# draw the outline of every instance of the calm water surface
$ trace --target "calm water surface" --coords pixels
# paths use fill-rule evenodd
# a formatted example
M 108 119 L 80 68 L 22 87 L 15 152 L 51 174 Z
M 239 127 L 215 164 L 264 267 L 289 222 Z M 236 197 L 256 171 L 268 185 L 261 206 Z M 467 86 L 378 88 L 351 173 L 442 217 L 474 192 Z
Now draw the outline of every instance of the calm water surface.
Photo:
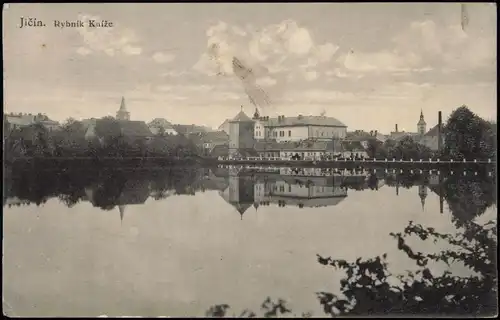
M 3 284 L 4 308 L 16 316 L 93 316 L 103 315 L 158 316 L 203 316 L 210 305 L 226 303 L 233 309 L 258 308 L 266 297 L 284 298 L 294 310 L 309 311 L 321 317 L 321 307 L 314 293 L 318 291 L 339 292 L 342 273 L 317 263 L 316 254 L 349 260 L 379 256 L 386 252 L 392 272 L 415 269 L 415 264 L 400 250 L 390 232 L 401 232 L 411 220 L 448 234 L 457 232 L 457 219 L 474 219 L 481 224 L 496 216 L 496 205 L 480 203 L 479 213 L 443 198 L 442 182 L 448 178 L 431 175 L 405 182 L 391 174 L 339 173 L 332 178 L 328 172 L 290 172 L 284 169 L 271 173 L 250 175 L 222 169 L 194 169 L 185 171 L 146 173 L 137 172 L 91 173 L 14 173 L 5 180 L 3 227 Z M 468 275 L 471 271 L 459 264 L 433 264 L 433 273 L 449 270 L 458 275 Z M 433 252 L 444 248 L 442 243 L 415 241 L 411 243 L 420 251 Z

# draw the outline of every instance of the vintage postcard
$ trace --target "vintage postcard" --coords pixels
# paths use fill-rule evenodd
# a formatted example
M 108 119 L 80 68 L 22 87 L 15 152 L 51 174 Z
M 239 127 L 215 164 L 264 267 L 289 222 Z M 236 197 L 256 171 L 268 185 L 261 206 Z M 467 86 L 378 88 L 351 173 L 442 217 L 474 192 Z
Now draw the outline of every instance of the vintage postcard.
M 496 5 L 491 3 L 238 3 L 7 4 L 3 5 L 3 232 L 2 309 L 8 317 L 298 317 L 362 316 L 491 317 L 497 315 L 497 154 Z

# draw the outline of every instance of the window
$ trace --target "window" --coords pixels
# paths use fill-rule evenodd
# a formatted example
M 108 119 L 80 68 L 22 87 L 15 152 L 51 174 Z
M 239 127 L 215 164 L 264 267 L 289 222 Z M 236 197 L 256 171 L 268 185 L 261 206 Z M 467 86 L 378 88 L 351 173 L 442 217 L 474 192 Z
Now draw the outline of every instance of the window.
M 288 133 L 288 137 L 292 136 L 291 135 L 291 130 L 289 130 Z

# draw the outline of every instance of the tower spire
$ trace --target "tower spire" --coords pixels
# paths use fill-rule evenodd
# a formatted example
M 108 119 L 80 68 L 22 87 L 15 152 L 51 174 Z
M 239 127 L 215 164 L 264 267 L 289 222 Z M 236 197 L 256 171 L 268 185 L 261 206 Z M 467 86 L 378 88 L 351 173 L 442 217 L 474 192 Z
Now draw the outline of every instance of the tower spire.
M 122 97 L 119 110 L 118 111 L 116 114 L 116 119 L 118 120 L 122 120 L 129 121 L 130 119 L 130 114 L 126 109 L 125 100 L 123 96 Z
M 125 102 L 125 100 L 123 96 L 122 97 L 120 107 L 120 111 L 126 111 Z
M 420 135 L 424 135 L 426 131 L 426 123 L 424 119 L 423 110 L 421 109 L 420 119 L 419 120 L 417 124 L 417 128 L 418 132 Z

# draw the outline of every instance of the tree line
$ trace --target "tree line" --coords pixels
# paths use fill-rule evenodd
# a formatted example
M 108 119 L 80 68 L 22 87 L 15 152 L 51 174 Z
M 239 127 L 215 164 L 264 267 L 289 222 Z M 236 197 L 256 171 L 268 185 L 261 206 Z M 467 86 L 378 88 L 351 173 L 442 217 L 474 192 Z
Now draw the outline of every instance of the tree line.
M 100 139 L 85 139 L 86 128 L 82 122 L 70 118 L 62 126 L 60 130 L 51 131 L 38 123 L 25 127 L 12 129 L 4 114 L 4 150 L 7 157 L 135 157 L 183 157 L 200 156 L 204 151 L 186 136 L 182 134 L 176 135 L 168 135 L 162 130 L 146 142 L 144 139 L 131 140 L 122 134 L 104 136 Z M 389 139 L 382 144 L 373 139 L 368 142 L 367 153 L 370 158 L 385 159 L 400 159 L 404 160 L 438 158 L 444 160 L 476 159 L 480 160 L 495 159 L 496 155 L 496 124 L 485 120 L 475 114 L 466 106 L 461 106 L 452 112 L 443 129 L 444 143 L 440 151 L 434 151 L 414 140 L 411 136 L 407 136 L 398 141 Z M 110 117 L 103 117 L 112 125 L 117 121 Z
M 153 157 L 186 157 L 199 155 L 200 151 L 195 144 L 184 135 L 166 135 L 163 129 L 148 139 L 130 139 L 122 133 L 105 135 L 103 137 L 87 139 L 85 135 L 87 129 L 83 122 L 70 118 L 65 121 L 59 130 L 50 130 L 42 124 L 38 123 L 19 128 L 12 128 L 4 115 L 3 147 L 7 158 L 24 157 L 131 157 L 137 156 L 142 157 L 148 156 Z M 111 117 L 103 117 L 111 126 L 118 125 L 117 121 Z
M 378 143 L 373 139 L 369 141 L 367 152 L 370 158 L 385 159 L 401 159 L 406 160 L 415 159 L 429 159 L 429 158 L 445 160 L 471 160 L 475 159 L 480 160 L 495 159 L 496 155 L 496 139 L 497 135 L 496 130 L 496 123 L 485 120 L 475 114 L 466 106 L 461 106 L 453 111 L 447 121 L 443 126 L 442 134 L 444 138 L 444 142 L 441 150 L 435 151 L 421 144 L 410 136 L 407 136 L 396 142 L 396 141 L 389 139 L 382 143 Z

